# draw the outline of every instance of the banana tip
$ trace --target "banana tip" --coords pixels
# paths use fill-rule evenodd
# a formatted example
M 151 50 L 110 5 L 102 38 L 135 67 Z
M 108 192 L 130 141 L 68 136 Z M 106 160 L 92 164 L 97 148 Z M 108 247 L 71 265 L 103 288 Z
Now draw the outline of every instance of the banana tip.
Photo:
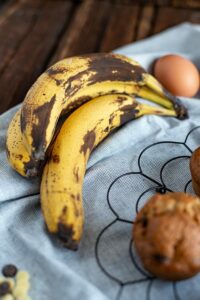
M 41 161 L 45 160 L 45 154 L 44 150 L 40 150 L 42 149 L 39 150 L 32 153 L 32 155 L 33 159 L 37 161 Z
M 73 230 L 72 226 L 66 225 L 62 223 L 59 223 L 58 225 L 58 229 L 56 234 L 57 236 L 62 242 L 64 246 L 65 247 L 69 249 L 74 251 L 78 250 L 78 241 L 73 239 Z
M 176 103 L 174 107 L 177 113 L 177 115 L 178 119 L 182 120 L 190 118 L 189 117 L 189 115 L 187 110 L 185 106 L 181 105 L 182 106 L 178 105 L 176 107 Z
M 187 108 L 183 105 L 180 99 L 170 93 L 165 89 L 163 87 L 163 92 L 166 97 L 172 101 L 175 112 L 176 110 L 177 117 L 178 119 L 183 120 L 188 118 L 189 117 Z
M 27 169 L 25 173 L 27 175 L 25 176 L 29 178 L 33 177 L 37 177 L 39 175 L 38 172 L 37 168 L 35 167 L 31 168 L 33 169 Z

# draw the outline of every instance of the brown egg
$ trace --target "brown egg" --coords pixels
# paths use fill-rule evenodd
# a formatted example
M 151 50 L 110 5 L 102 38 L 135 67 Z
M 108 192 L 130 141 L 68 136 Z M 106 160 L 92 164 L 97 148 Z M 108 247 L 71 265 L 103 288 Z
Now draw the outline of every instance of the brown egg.
M 177 96 L 191 97 L 195 95 L 198 91 L 200 86 L 200 82 L 199 73 L 195 65 L 190 61 L 178 55 L 167 55 L 160 58 L 155 62 L 154 71 L 155 76 L 165 88 L 173 94 Z

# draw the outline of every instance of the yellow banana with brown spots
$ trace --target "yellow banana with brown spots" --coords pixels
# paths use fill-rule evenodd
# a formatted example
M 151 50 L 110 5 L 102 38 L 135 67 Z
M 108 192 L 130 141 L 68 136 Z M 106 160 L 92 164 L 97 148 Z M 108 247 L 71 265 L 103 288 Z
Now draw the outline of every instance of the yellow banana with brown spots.
M 25 146 L 30 156 L 37 161 L 44 160 L 46 151 L 53 137 L 58 120 L 62 114 L 68 114 L 87 101 L 92 99 L 101 95 L 121 93 L 141 96 L 159 104 L 169 109 L 175 109 L 177 117 L 183 118 L 186 114 L 186 110 L 179 100 L 165 91 L 158 81 L 145 71 L 138 63 L 131 59 L 121 55 L 100 53 L 97 54 L 74 57 L 65 59 L 55 64 L 39 77 L 27 94 L 22 105 L 21 118 L 21 129 Z
M 63 125 L 55 140 L 49 159 L 46 163 L 43 173 L 40 192 L 42 209 L 48 229 L 51 233 L 55 234 L 64 242 L 66 247 L 75 250 L 78 246 L 82 235 L 84 219 L 82 196 L 83 181 L 86 169 L 87 162 L 93 149 L 113 130 L 129 121 L 146 114 L 168 115 L 175 116 L 175 112 L 166 109 L 154 107 L 139 103 L 130 95 L 107 95 L 98 97 L 83 105 L 70 115 Z

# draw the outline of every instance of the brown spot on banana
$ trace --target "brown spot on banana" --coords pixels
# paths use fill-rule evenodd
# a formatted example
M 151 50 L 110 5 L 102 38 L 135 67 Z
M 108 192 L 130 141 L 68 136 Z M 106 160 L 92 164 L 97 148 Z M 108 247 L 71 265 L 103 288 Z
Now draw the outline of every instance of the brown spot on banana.
M 66 72 L 66 69 L 61 69 L 59 68 L 55 69 L 52 67 L 48 69 L 45 73 L 49 75 L 49 77 L 53 79 L 56 83 L 57 86 L 61 86 L 60 85 L 65 82 L 63 81 L 65 80 L 61 79 L 56 78 L 56 75 L 60 74 L 64 74 L 62 73 Z
M 114 103 L 119 103 L 119 105 L 121 105 L 128 99 L 126 97 L 118 96 L 116 100 L 115 99 Z
M 59 163 L 60 162 L 60 158 L 59 155 L 56 154 L 52 156 L 52 161 L 55 163 Z
M 115 112 L 111 114 L 109 118 L 109 122 L 108 120 L 110 126 L 111 124 L 112 126 L 113 120 L 115 117 L 116 113 Z
M 37 159 L 44 160 L 45 157 L 44 150 L 46 143 L 45 139 L 45 135 L 41 135 L 41 128 L 47 128 L 48 123 L 49 121 L 52 108 L 53 107 L 56 100 L 56 95 L 54 95 L 49 102 L 44 103 L 42 106 L 40 106 L 34 110 L 35 115 L 37 116 L 38 120 L 37 124 L 33 124 L 32 128 L 33 146 L 37 151 L 35 154 L 36 157 L 34 157 L 37 161 Z
M 92 131 L 87 131 L 87 132 L 83 138 L 83 143 L 80 148 L 80 153 L 84 153 L 85 156 L 86 154 L 88 149 L 91 152 L 94 146 L 95 142 L 96 134 L 95 135 L 95 130 L 90 130 Z
M 97 82 L 101 82 L 105 80 L 105 73 L 111 82 L 112 81 L 126 81 L 126 82 L 130 81 L 141 82 L 143 79 L 142 74 L 147 73 L 141 66 L 137 65 L 133 65 L 126 61 L 121 58 L 111 54 L 103 54 L 101 55 L 97 54 L 99 55 L 94 55 L 89 59 L 88 70 L 91 72 L 96 73 L 90 77 L 90 85 L 95 83 Z M 104 70 L 104 72 L 100 72 L 98 71 L 100 70 Z
M 71 197 L 74 201 L 76 197 L 74 194 L 70 194 Z M 73 201 L 73 203 L 74 203 L 74 202 Z
M 79 176 L 79 167 L 77 166 L 78 167 L 74 167 L 73 172 L 73 173 L 75 177 L 76 182 L 78 183 L 80 179 Z
M 67 206 L 64 206 L 62 211 L 63 212 L 61 213 L 65 215 L 67 212 Z
M 21 112 L 20 121 L 20 125 L 22 133 L 25 132 L 26 128 L 26 124 L 28 123 L 27 114 L 29 114 L 30 107 L 26 106 L 25 106 L 23 110 Z
M 123 113 L 120 115 L 120 125 L 122 125 L 126 123 L 131 120 L 134 120 L 136 116 L 139 111 L 135 108 L 139 105 L 136 103 L 134 103 L 132 104 L 121 107 L 120 111 Z
M 104 130 L 104 132 L 107 132 L 105 133 L 109 132 L 109 127 L 107 126 Z
M 70 110 L 71 112 L 78 107 L 84 103 L 89 101 L 93 99 L 92 97 L 88 96 L 82 96 L 84 97 L 80 97 L 71 102 L 69 106 L 68 107 L 67 111 Z M 66 113 L 65 110 L 62 113 L 62 115 Z
M 15 155 L 15 159 L 22 160 L 23 159 L 23 155 L 19 154 L 12 154 L 14 156 Z
M 53 78 L 55 81 L 58 87 L 59 86 L 65 81 L 61 80 L 58 80 L 60 79 Z
M 46 74 L 50 75 L 48 76 L 53 76 L 59 74 L 63 74 L 67 72 L 69 70 L 65 67 L 66 68 L 55 67 L 54 65 L 52 66 L 46 70 Z

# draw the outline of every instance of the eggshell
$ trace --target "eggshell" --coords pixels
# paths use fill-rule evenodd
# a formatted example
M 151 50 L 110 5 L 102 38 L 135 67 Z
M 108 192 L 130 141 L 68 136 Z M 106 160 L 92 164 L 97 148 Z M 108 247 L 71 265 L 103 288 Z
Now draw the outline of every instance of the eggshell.
M 200 81 L 198 69 L 196 67 L 192 62 L 178 55 L 167 55 L 160 58 L 155 62 L 154 69 L 154 74 L 155 76 L 165 88 L 173 94 L 177 96 L 192 97 L 198 92 L 200 85 Z

